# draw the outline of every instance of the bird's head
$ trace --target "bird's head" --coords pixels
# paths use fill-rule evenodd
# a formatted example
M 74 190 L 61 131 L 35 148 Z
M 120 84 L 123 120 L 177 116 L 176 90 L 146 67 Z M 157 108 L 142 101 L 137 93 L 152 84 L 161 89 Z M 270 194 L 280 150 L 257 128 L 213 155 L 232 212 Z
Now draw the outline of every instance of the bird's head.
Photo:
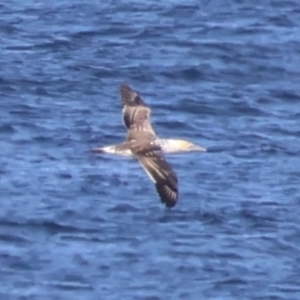
M 184 140 L 175 139 L 171 139 L 169 140 L 168 141 L 168 146 L 166 150 L 167 153 L 172 153 L 189 152 L 196 151 L 204 152 L 208 151 L 204 148 L 194 144 L 188 141 Z
M 195 151 L 206 152 L 206 149 L 200 146 L 194 144 L 188 141 L 184 140 L 178 140 L 178 148 L 179 150 L 188 152 Z

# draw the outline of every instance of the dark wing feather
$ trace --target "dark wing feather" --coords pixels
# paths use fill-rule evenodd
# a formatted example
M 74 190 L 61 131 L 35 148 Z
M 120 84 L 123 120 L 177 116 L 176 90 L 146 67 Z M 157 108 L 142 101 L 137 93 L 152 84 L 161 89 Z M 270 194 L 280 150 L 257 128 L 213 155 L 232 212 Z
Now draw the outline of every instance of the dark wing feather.
M 160 151 L 149 150 L 151 151 L 136 155 L 141 165 L 155 185 L 162 202 L 169 208 L 175 206 L 178 196 L 178 180 L 176 175 Z
M 124 124 L 128 132 L 127 140 L 135 139 L 135 134 L 138 134 L 138 132 L 147 132 L 150 136 L 155 136 L 155 132 L 152 127 L 150 120 L 151 109 L 148 107 L 146 105 L 141 98 L 138 93 L 133 90 L 127 85 L 120 85 L 120 92 L 123 108 L 123 118 Z

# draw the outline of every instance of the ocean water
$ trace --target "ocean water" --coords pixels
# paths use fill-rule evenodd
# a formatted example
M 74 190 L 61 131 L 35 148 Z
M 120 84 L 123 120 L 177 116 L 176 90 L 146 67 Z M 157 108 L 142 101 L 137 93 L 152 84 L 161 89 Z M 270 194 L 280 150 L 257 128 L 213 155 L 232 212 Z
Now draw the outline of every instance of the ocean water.
M 105 1 L 80 0 L 68 1 L 14 0 L 0 4 L 0 230 L 0 299 L 212 299 L 300 299 L 300 161 L 300 43 L 299 2 L 295 0 L 243 1 L 238 0 L 210 1 Z M 90 153 L 90 148 L 120 142 L 125 138 L 118 87 L 123 82 L 130 84 L 152 108 L 152 120 L 157 134 L 163 137 L 181 137 L 208 148 L 208 153 L 183 154 L 167 158 L 178 175 L 180 194 L 178 204 L 170 211 L 161 204 L 152 184 L 135 160 Z

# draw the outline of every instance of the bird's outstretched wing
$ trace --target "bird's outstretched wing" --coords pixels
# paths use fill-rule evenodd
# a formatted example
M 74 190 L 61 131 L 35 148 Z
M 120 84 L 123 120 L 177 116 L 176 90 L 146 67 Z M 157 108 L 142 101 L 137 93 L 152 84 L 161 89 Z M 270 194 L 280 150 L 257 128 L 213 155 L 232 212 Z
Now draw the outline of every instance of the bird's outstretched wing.
M 151 125 L 150 118 L 151 109 L 146 105 L 137 92 L 133 90 L 127 85 L 120 85 L 120 91 L 123 108 L 123 116 L 124 124 L 127 130 L 127 143 L 126 143 L 154 184 L 162 202 L 168 207 L 172 207 L 176 204 L 178 196 L 178 180 L 176 175 L 169 164 L 165 159 L 160 147 L 153 142 L 157 138 L 154 130 Z
M 162 202 L 168 207 L 172 208 L 176 204 L 178 196 L 178 180 L 176 174 L 173 170 L 169 164 L 165 159 L 164 156 L 158 147 L 154 146 L 153 148 L 149 147 L 135 153 L 136 157 L 143 168 L 155 185 Z
M 128 85 L 122 84 L 120 87 L 120 92 L 123 108 L 123 121 L 125 126 L 127 130 L 127 140 L 137 139 L 141 134 L 145 137 L 146 135 L 150 138 L 156 136 L 155 132 L 151 124 L 150 119 L 151 109 L 146 105 L 137 92 L 131 89 Z

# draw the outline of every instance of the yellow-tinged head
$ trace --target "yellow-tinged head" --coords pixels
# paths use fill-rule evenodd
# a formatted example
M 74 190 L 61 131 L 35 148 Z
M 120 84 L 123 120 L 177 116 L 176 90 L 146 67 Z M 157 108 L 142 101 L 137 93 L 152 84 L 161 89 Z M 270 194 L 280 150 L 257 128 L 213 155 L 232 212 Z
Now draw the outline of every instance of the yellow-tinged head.
M 185 152 L 198 151 L 205 152 L 206 150 L 205 148 L 198 146 L 190 142 L 185 140 L 173 139 L 166 139 L 162 146 L 164 152 L 167 153 L 176 153 Z
M 178 150 L 185 151 L 198 151 L 205 152 L 206 150 L 205 148 L 201 147 L 190 142 L 185 140 L 178 140 Z

